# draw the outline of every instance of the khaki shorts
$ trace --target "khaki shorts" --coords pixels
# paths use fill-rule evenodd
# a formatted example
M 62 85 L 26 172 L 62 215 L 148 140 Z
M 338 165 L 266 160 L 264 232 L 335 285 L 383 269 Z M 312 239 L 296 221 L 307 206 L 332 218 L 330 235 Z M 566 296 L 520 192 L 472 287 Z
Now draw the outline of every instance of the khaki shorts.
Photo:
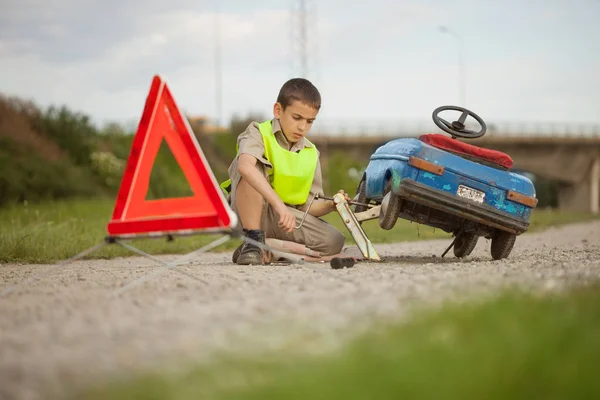
M 321 219 L 311 215 L 307 215 L 301 228 L 295 229 L 291 232 L 283 231 L 278 225 L 279 217 L 271 206 L 265 201 L 263 206 L 263 210 L 261 220 L 261 229 L 266 233 L 264 237 L 296 242 L 304 245 L 310 249 L 325 255 L 332 255 L 340 253 L 344 245 L 345 239 L 344 235 L 334 227 Z M 241 178 L 236 167 L 231 176 L 232 186 L 230 201 L 233 210 L 237 213 L 235 201 L 235 195 L 237 186 Z M 304 212 L 291 206 L 287 206 L 290 211 L 296 216 L 296 226 L 300 223 L 304 215 Z M 266 178 L 267 174 L 265 169 L 261 163 L 257 163 L 257 167 L 261 170 Z

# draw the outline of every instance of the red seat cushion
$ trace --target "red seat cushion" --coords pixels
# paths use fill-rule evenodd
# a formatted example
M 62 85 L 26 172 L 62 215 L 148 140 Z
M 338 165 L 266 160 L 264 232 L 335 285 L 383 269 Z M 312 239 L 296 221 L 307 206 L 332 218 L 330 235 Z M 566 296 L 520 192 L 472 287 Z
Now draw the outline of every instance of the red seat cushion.
M 478 147 L 452 138 L 446 135 L 440 134 L 425 134 L 420 136 L 421 141 L 437 148 L 461 155 L 469 156 L 485 160 L 508 169 L 512 168 L 513 164 L 512 158 L 508 155 L 502 152 L 495 150 Z

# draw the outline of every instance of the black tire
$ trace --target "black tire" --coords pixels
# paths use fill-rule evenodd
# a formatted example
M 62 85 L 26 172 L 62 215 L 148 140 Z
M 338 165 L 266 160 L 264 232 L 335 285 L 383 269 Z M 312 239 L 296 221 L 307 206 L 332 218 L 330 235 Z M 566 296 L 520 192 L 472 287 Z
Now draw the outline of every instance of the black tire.
M 457 236 L 455 244 L 453 248 L 454 255 L 459 258 L 465 257 L 471 254 L 474 249 L 475 248 L 479 238 L 476 234 L 472 233 L 464 233 Z
M 360 182 L 357 188 L 356 195 L 356 202 L 367 204 L 366 191 L 366 181 L 364 177 L 363 177 Z M 354 211 L 354 213 L 358 213 L 363 212 L 368 210 L 368 207 L 364 206 L 356 205 Z
M 492 238 L 491 249 L 491 254 L 493 259 L 496 260 L 502 259 L 508 257 L 512 250 L 516 239 L 516 235 L 505 231 L 497 230 Z
M 390 230 L 394 227 L 400 213 L 401 207 L 401 199 L 392 192 L 391 191 L 391 182 L 388 182 L 384 191 L 384 197 L 382 203 L 382 207 L 379 218 L 379 224 L 382 229 L 386 230 Z M 389 193 L 389 197 L 386 201 L 386 199 Z

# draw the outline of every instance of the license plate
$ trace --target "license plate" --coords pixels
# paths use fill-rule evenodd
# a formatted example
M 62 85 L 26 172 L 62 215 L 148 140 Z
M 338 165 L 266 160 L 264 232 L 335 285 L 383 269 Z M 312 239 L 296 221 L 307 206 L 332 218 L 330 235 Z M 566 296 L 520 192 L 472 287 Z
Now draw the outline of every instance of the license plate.
M 482 203 L 484 202 L 485 194 L 484 192 L 477 190 L 461 185 L 460 184 L 457 191 L 457 195 L 461 197 L 469 199 L 478 203 Z

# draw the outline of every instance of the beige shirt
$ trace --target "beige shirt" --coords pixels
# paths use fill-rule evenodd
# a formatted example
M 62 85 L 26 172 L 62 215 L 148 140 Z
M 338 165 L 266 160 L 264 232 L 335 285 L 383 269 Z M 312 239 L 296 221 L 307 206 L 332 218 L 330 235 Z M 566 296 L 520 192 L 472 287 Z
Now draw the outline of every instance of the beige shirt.
M 239 151 L 237 155 L 231 164 L 228 171 L 232 184 L 230 200 L 231 206 L 235 211 L 235 191 L 240 178 L 238 170 L 238 163 L 239 155 L 244 154 L 248 154 L 254 157 L 263 165 L 267 167 L 272 167 L 271 163 L 266 159 L 264 143 L 258 127 L 259 122 L 252 122 L 243 133 L 238 136 L 237 142 Z M 272 121 L 272 130 L 278 143 L 282 148 L 297 152 L 306 147 L 314 147 L 314 145 L 304 138 L 293 144 L 290 150 L 290 143 L 282 132 L 278 119 L 274 118 Z M 309 196 L 310 200 L 315 194 L 324 195 L 322 185 L 322 174 L 321 170 L 320 159 L 318 158 L 317 164 Z M 266 178 L 266 169 L 263 169 Z M 318 148 L 316 153 L 319 155 Z M 301 205 L 296 208 L 301 208 Z

